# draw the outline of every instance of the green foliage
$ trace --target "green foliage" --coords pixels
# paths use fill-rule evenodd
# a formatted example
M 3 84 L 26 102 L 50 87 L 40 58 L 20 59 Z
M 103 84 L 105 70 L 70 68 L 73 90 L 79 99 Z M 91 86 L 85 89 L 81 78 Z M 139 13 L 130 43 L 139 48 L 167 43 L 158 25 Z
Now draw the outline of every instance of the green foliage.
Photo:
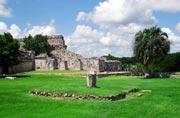
M 160 28 L 155 27 L 151 27 L 153 28 L 145 29 L 142 31 L 137 32 L 135 35 L 134 52 L 135 57 L 139 60 L 148 68 L 146 68 L 148 71 L 150 66 L 151 73 L 153 73 L 154 64 L 156 64 L 163 60 L 168 53 L 170 49 L 170 42 L 168 40 L 168 35 L 164 32 L 162 32 Z
M 164 57 L 164 61 L 163 59 L 159 64 L 156 65 L 157 70 L 161 71 L 162 72 L 175 72 L 180 71 L 180 52 L 176 53 L 170 54 L 169 53 L 165 59 Z
M 117 57 L 113 56 L 110 54 L 106 55 L 108 56 L 104 56 L 108 59 L 106 60 L 115 60 L 120 61 L 124 64 L 136 64 L 138 62 L 135 57 Z
M 156 64 L 154 67 L 153 65 L 154 71 L 159 72 L 176 72 L 180 71 L 180 52 L 177 53 L 173 53 L 169 54 L 164 58 L 162 59 L 156 58 L 156 60 L 154 60 Z M 121 57 L 115 57 L 109 54 L 108 56 L 104 56 L 109 60 L 118 60 L 122 62 L 122 69 L 125 71 L 131 71 L 131 69 L 133 74 L 134 72 L 132 71 L 136 71 L 131 67 L 136 67 L 138 63 L 139 64 L 142 66 L 144 66 L 138 62 L 140 61 L 137 61 L 135 57 L 125 57 L 119 58 Z M 149 66 L 145 67 L 150 69 L 152 68 L 151 65 L 147 65 Z M 144 73 L 143 70 L 142 73 Z
M 130 71 L 132 66 L 132 65 L 136 65 L 136 63 L 139 63 L 136 59 L 135 57 L 121 57 L 123 58 L 113 56 L 110 54 L 107 55 L 109 56 L 104 56 L 108 59 L 106 60 L 116 60 L 121 62 L 122 64 L 122 70 L 125 71 Z
M 0 66 L 4 67 L 3 68 L 3 73 L 8 73 L 8 67 L 9 67 L 18 63 L 19 61 L 18 62 L 19 50 L 19 42 L 13 38 L 13 36 L 9 33 L 4 33 L 4 35 L 0 35 Z
M 34 36 L 36 37 L 32 37 L 30 34 L 26 39 L 25 37 L 24 44 L 25 42 L 24 48 L 28 50 L 33 50 L 35 53 L 35 55 L 39 55 L 41 53 L 48 53 L 46 54 L 50 55 L 50 53 L 52 49 L 52 48 L 49 44 L 47 40 L 48 40 L 47 36 L 39 35 Z
M 133 65 L 131 65 L 126 69 L 131 72 L 131 75 L 140 76 L 144 75 L 144 67 L 141 63 L 137 63 Z

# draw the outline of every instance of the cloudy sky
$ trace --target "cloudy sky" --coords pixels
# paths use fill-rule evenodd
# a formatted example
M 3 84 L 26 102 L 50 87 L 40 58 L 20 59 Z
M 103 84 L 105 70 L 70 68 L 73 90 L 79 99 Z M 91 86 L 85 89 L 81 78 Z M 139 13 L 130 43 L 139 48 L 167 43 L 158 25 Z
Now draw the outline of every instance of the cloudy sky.
M 65 37 L 66 44 L 68 45 L 68 49 L 77 53 L 81 54 L 86 57 L 96 56 L 100 56 L 108 54 L 111 54 L 115 56 L 122 57 L 132 56 L 132 49 L 134 37 L 135 33 L 142 29 L 154 26 L 158 26 L 169 35 L 169 39 L 171 42 L 171 53 L 176 52 L 180 52 L 180 0 L 0 0 L 0 35 L 4 32 L 10 32 L 16 38 L 20 38 L 29 35 L 29 34 L 33 35 L 40 34 L 48 35 L 61 34 Z

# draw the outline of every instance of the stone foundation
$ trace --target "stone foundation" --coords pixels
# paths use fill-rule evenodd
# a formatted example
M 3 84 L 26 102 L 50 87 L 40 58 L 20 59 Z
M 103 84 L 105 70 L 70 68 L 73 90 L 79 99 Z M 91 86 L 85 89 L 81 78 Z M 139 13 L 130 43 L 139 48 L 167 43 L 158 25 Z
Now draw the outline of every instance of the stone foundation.
M 32 95 L 43 96 L 47 96 L 59 98 L 71 99 L 86 100 L 98 100 L 102 101 L 103 100 L 114 101 L 126 98 L 126 95 L 133 92 L 138 92 L 139 90 L 139 88 L 135 88 L 128 90 L 125 92 L 123 92 L 113 96 L 98 96 L 86 94 L 83 95 L 83 94 L 80 95 L 68 93 L 53 93 L 47 92 L 35 91 L 31 91 L 28 93 Z

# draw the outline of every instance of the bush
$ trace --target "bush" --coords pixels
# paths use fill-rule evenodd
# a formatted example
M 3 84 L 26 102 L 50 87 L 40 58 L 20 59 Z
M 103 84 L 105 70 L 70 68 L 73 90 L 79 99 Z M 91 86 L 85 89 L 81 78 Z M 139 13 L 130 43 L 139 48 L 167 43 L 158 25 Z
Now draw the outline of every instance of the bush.
M 124 65 L 123 68 L 125 71 L 129 71 L 132 73 L 130 74 L 136 76 L 140 76 L 144 75 L 144 66 L 142 64 L 138 63 L 137 63 L 133 65 L 127 64 Z

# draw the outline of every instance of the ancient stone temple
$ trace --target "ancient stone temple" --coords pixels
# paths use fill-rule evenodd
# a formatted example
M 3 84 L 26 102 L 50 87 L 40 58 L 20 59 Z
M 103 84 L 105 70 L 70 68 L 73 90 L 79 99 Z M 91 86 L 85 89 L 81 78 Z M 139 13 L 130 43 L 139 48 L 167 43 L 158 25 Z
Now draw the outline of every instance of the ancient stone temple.
M 50 57 L 44 54 L 39 55 L 35 57 L 35 69 L 38 70 L 51 70 L 55 69 L 64 70 L 86 70 L 103 71 L 120 71 L 121 69 L 121 63 L 118 61 L 107 61 L 106 59 L 102 58 L 85 58 L 82 56 L 71 51 L 67 50 L 67 46 L 65 45 L 65 41 L 63 36 L 61 35 L 55 35 L 53 36 L 48 36 L 48 40 L 49 44 L 53 47 L 53 51 L 51 52 L 52 56 Z
M 50 57 L 49 58 L 47 54 L 41 54 L 37 56 L 34 56 L 34 52 L 32 51 L 28 51 L 22 48 L 20 50 L 21 54 L 19 58 L 20 62 L 18 65 L 15 65 L 9 68 L 9 73 L 13 73 L 29 71 L 36 70 L 52 70 L 56 69 L 63 70 L 83 70 L 100 71 L 100 72 L 105 71 L 120 71 L 122 66 L 121 67 L 121 62 L 117 61 L 109 61 L 104 58 L 85 58 L 82 56 L 71 51 L 67 50 L 67 46 L 65 45 L 65 41 L 63 36 L 61 35 L 54 35 L 52 36 L 48 36 L 48 42 L 53 48 L 52 52 L 51 53 L 52 56 Z M 24 38 L 20 38 L 22 39 L 17 39 L 21 42 L 25 41 L 24 40 Z M 2 71 L 2 67 L 0 67 L 0 74 Z
M 48 42 L 53 48 L 53 49 L 51 53 L 52 56 L 50 57 L 49 58 L 47 54 L 41 54 L 37 56 L 34 56 L 34 52 L 32 51 L 28 51 L 21 47 L 20 50 L 21 54 L 19 58 L 21 64 L 15 65 L 9 68 L 9 72 L 12 73 L 22 72 L 36 70 L 52 70 L 56 69 L 63 70 L 82 70 L 101 71 L 120 71 L 122 66 L 121 67 L 121 62 L 117 61 L 111 61 L 107 60 L 104 58 L 86 58 L 82 56 L 71 51 L 67 50 L 67 47 L 65 43 L 64 37 L 61 35 L 55 35 L 51 36 L 47 36 L 48 38 Z M 25 41 L 24 40 L 24 38 L 20 38 L 22 39 L 17 39 L 21 42 Z M 2 67 L 0 67 L 0 74 L 2 71 Z

